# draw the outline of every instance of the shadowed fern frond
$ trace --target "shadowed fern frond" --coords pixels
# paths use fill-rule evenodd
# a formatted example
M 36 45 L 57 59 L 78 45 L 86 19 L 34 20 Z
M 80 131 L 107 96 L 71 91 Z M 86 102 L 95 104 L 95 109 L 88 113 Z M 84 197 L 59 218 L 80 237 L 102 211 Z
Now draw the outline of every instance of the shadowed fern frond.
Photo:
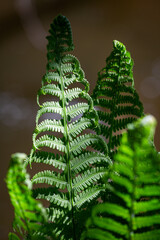
M 98 80 L 95 88 L 93 92 L 94 105 L 98 107 L 98 113 L 100 121 L 101 134 L 105 137 L 108 143 L 108 147 L 109 155 L 112 156 L 114 151 L 116 150 L 120 143 L 121 135 L 121 130 L 125 129 L 128 123 L 132 122 L 143 115 L 143 106 L 139 99 L 139 97 L 134 87 L 134 82 L 132 69 L 133 67 L 133 60 L 132 60 L 129 52 L 127 51 L 125 46 L 121 43 L 115 40 L 113 42 L 113 49 L 110 55 L 106 60 L 106 66 L 98 74 Z
M 92 99 L 88 93 L 89 89 L 89 83 L 85 78 L 84 73 L 77 58 L 72 55 L 65 53 L 73 49 L 71 28 L 68 20 L 63 16 L 59 15 L 51 25 L 50 34 L 48 38 L 48 58 L 47 71 L 42 80 L 42 86 L 38 92 L 37 101 L 40 108 L 37 113 L 35 130 L 33 134 L 33 148 L 28 159 L 28 163 L 42 163 L 45 168 L 49 165 L 53 167 L 53 170 L 48 169 L 43 170 L 34 175 L 32 179 L 32 184 L 48 184 L 50 188 L 38 188 L 34 190 L 34 198 L 47 200 L 50 204 L 47 210 L 49 218 L 52 222 L 59 239 L 78 239 L 79 233 L 78 215 L 87 208 L 87 204 L 92 203 L 99 196 L 101 191 L 105 189 L 101 181 L 111 161 L 108 155 L 108 150 L 105 141 L 99 136 L 88 130 L 93 130 L 98 128 L 98 115 L 94 108 Z M 49 101 L 40 99 L 49 96 L 53 99 Z M 80 84 L 77 86 L 73 85 L 76 83 Z M 67 224 L 63 224 L 63 221 L 67 222 Z M 68 236 L 64 235 L 67 231 Z M 92 147 L 93 151 L 89 151 Z M 59 227 L 63 228 L 60 231 Z M 66 230 L 62 230 L 66 227 Z
M 24 160 L 28 157 L 24 154 L 20 153 L 16 153 L 11 156 L 11 160 L 9 169 L 7 175 L 6 181 L 9 192 L 10 198 L 13 206 L 15 210 L 15 215 L 14 219 L 13 226 L 14 231 L 25 239 L 35 240 L 38 239 L 44 240 L 45 239 L 54 239 L 52 238 L 48 238 L 49 236 L 53 237 L 53 233 L 49 233 L 48 228 L 46 232 L 45 224 L 47 223 L 47 215 L 46 211 L 40 203 L 35 200 L 32 196 L 32 192 L 31 190 L 32 184 L 24 166 Z M 16 240 L 21 239 L 14 233 L 9 233 L 9 240 Z
M 147 116 L 142 119 L 140 119 L 136 122 L 129 125 L 128 128 L 128 133 L 124 133 L 122 137 L 120 146 L 117 155 L 115 155 L 115 161 L 108 177 L 110 180 L 112 187 L 111 195 L 112 194 L 111 202 L 109 199 L 106 203 L 100 204 L 93 209 L 91 217 L 88 220 L 86 224 L 87 229 L 83 234 L 81 239 L 94 239 L 101 240 L 105 239 L 110 240 L 156 240 L 160 240 L 160 162 L 160 158 L 152 144 L 156 120 L 151 116 Z

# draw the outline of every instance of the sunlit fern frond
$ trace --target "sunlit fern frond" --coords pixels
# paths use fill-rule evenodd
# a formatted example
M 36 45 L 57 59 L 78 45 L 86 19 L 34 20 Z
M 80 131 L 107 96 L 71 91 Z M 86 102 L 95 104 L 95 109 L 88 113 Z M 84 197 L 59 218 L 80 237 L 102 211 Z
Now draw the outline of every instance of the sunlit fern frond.
M 33 147 L 30 155 L 28 159 L 28 163 L 42 163 L 45 169 L 41 170 L 33 176 L 32 180 L 33 184 L 45 184 L 49 185 L 49 192 L 47 188 L 39 188 L 34 190 L 34 196 L 38 199 L 42 199 L 47 200 L 50 204 L 47 210 L 50 222 L 56 219 L 57 227 L 55 230 L 59 239 L 76 239 L 77 233 L 79 236 L 78 221 L 74 216 L 84 210 L 83 206 L 88 204 L 96 199 L 100 196 L 100 192 L 104 190 L 101 180 L 111 162 L 108 156 L 108 149 L 104 140 L 99 136 L 93 133 L 94 129 L 98 129 L 98 115 L 94 108 L 92 99 L 88 93 L 89 89 L 89 83 L 85 78 L 84 73 L 77 58 L 67 53 L 65 53 L 73 49 L 71 28 L 68 20 L 63 16 L 59 15 L 51 25 L 50 34 L 48 38 L 48 58 L 47 71 L 42 80 L 42 86 L 38 92 L 37 97 L 37 102 L 40 108 L 37 113 L 36 120 L 36 127 L 33 134 Z M 63 227 L 66 225 L 70 237 L 61 235 L 58 227 Z M 62 224 L 62 217 L 67 224 Z M 50 168 L 46 169 L 48 165 Z M 47 97 L 50 97 L 48 101 Z
M 13 224 L 13 228 L 16 233 L 9 233 L 9 240 L 18 240 L 20 236 L 24 239 L 36 240 L 37 239 L 43 240 L 48 239 L 53 239 L 54 235 L 46 229 L 45 224 L 47 224 L 47 214 L 45 208 L 38 202 L 33 198 L 32 193 L 32 184 L 24 166 L 24 160 L 28 157 L 24 154 L 20 153 L 16 153 L 11 156 L 11 160 L 9 169 L 7 175 L 6 181 L 9 192 L 10 198 L 15 211 L 14 221 Z
M 113 42 L 113 49 L 110 55 L 106 60 L 106 66 L 99 72 L 98 76 L 98 80 L 95 88 L 93 92 L 94 105 L 98 108 L 98 113 L 100 121 L 101 134 L 107 139 L 108 145 L 109 155 L 112 156 L 114 151 L 116 150 L 120 143 L 121 135 L 121 131 L 126 128 L 127 124 L 132 122 L 139 117 L 143 116 L 143 106 L 139 99 L 138 93 L 136 91 L 134 87 L 134 82 L 132 69 L 133 67 L 133 60 L 132 60 L 129 52 L 127 51 L 125 46 L 121 43 L 115 40 Z
M 113 197 L 105 203 L 100 204 L 93 209 L 91 217 L 88 220 L 86 225 L 87 229 L 83 234 L 81 239 L 94 239 L 101 240 L 105 239 L 110 240 L 156 240 L 160 240 L 160 160 L 159 156 L 153 146 L 151 141 L 153 137 L 156 123 L 155 119 L 151 116 L 147 116 L 142 119 L 140 119 L 136 122 L 129 125 L 128 128 L 128 133 L 123 134 L 118 152 L 115 156 L 115 161 L 111 170 L 110 174 L 108 174 L 108 178 L 112 186 L 112 193 Z

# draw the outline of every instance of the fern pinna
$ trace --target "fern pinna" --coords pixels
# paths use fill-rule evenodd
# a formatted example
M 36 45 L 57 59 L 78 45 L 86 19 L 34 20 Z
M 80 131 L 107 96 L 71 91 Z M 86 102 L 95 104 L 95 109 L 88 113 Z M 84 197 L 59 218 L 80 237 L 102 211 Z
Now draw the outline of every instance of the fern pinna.
M 70 24 L 66 17 L 60 15 L 51 23 L 50 35 L 48 38 L 47 54 L 48 60 L 47 71 L 42 80 L 42 86 L 38 92 L 37 101 L 40 107 L 37 113 L 36 122 L 36 128 L 33 134 L 33 148 L 27 162 L 34 163 L 41 163 L 53 166 L 53 171 L 49 170 L 43 170 L 34 175 L 32 179 L 33 184 L 45 183 L 51 186 L 48 188 L 38 188 L 34 190 L 34 196 L 38 199 L 44 199 L 50 202 L 50 206 L 47 208 L 49 219 L 59 239 L 78 239 L 79 234 L 82 224 L 78 222 L 81 217 L 85 218 L 88 215 L 81 212 L 87 210 L 87 204 L 92 203 L 104 188 L 101 183 L 101 178 L 105 173 L 110 160 L 107 156 L 107 146 L 102 138 L 95 134 L 86 132 L 89 129 L 93 129 L 97 127 L 98 121 L 97 113 L 94 109 L 92 100 L 88 93 L 89 87 L 89 83 L 85 78 L 79 62 L 75 56 L 65 53 L 73 49 L 72 34 Z M 52 95 L 52 101 L 46 101 L 41 104 L 39 99 L 41 95 Z M 45 119 L 43 118 L 46 113 L 49 113 L 52 119 Z M 83 88 L 73 86 L 74 82 L 82 84 Z M 44 147 L 53 150 L 49 152 L 44 150 Z M 94 148 L 94 151 L 89 151 L 88 147 Z M 57 155 L 52 151 L 58 151 Z M 100 154 L 97 150 L 101 150 Z M 58 101 L 54 98 L 58 98 Z
M 128 123 L 133 122 L 137 117 L 141 117 L 143 114 L 143 106 L 139 99 L 139 97 L 134 87 L 134 82 L 132 69 L 133 67 L 133 60 L 131 59 L 130 52 L 126 51 L 126 47 L 121 43 L 115 40 L 113 42 L 113 49 L 110 55 L 106 60 L 106 66 L 98 74 L 98 80 L 95 88 L 93 92 L 94 105 L 98 107 L 99 109 L 98 113 L 100 121 L 101 134 L 105 137 L 108 143 L 108 147 L 109 155 L 112 156 L 114 151 L 116 150 L 119 145 L 121 136 L 121 130 L 125 129 Z
M 108 177 L 112 183 L 112 193 L 116 197 L 103 204 L 98 205 L 93 209 L 91 217 L 87 222 L 87 230 L 83 234 L 82 239 L 94 239 L 101 240 L 105 239 L 110 240 L 159 240 L 160 238 L 160 183 L 160 158 L 152 143 L 156 122 L 153 116 L 147 116 L 142 119 L 139 119 L 136 123 L 128 125 L 128 133 L 123 133 L 121 144 L 115 157 L 115 161 Z

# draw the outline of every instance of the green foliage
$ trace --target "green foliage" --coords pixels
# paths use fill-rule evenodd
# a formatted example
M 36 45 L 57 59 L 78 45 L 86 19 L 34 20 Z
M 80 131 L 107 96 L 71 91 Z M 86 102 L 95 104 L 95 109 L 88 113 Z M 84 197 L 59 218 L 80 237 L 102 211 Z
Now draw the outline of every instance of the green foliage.
M 50 186 L 49 188 L 40 187 L 33 190 L 35 199 L 42 199 L 47 200 L 50 204 L 47 209 L 49 221 L 53 222 L 53 227 L 59 239 L 72 239 L 72 235 L 76 240 L 80 233 L 82 227 L 79 228 L 78 219 L 82 213 L 86 209 L 85 217 L 87 217 L 87 206 L 100 197 L 100 192 L 105 189 L 101 181 L 111 161 L 107 154 L 108 149 L 104 140 L 99 136 L 90 132 L 98 127 L 98 118 L 97 113 L 94 108 L 92 98 L 88 95 L 89 83 L 85 78 L 84 73 L 77 58 L 71 55 L 65 53 L 73 49 L 72 35 L 69 21 L 64 17 L 60 15 L 51 23 L 50 36 L 46 37 L 48 38 L 47 55 L 48 59 L 47 70 L 45 75 L 42 80 L 42 86 L 38 92 L 37 101 L 40 107 L 37 113 L 36 122 L 36 128 L 33 134 L 33 148 L 28 159 L 28 163 L 41 163 L 55 167 L 51 170 L 42 170 L 35 174 L 32 179 L 32 184 L 46 184 Z M 41 97 L 51 95 L 53 100 L 49 101 L 43 98 L 43 104 Z M 79 87 L 74 87 L 73 83 L 79 83 Z M 45 113 L 50 114 L 49 118 L 45 118 Z M 62 225 L 62 219 L 68 223 Z M 90 151 L 89 147 L 92 147 L 93 151 Z M 57 151 L 56 157 L 53 152 Z M 50 151 L 43 150 L 44 148 Z M 97 152 L 99 149 L 101 152 Z
M 143 106 L 139 99 L 139 97 L 134 87 L 134 82 L 132 69 L 133 67 L 133 60 L 131 59 L 130 52 L 126 51 L 126 47 L 121 43 L 115 40 L 113 42 L 113 49 L 110 55 L 106 60 L 106 66 L 98 74 L 98 80 L 95 88 L 93 92 L 94 105 L 98 107 L 99 110 L 98 113 L 100 121 L 101 134 L 105 137 L 108 144 L 109 155 L 112 157 L 115 150 L 119 146 L 121 137 L 121 130 L 125 129 L 128 123 L 135 121 L 137 117 L 141 117 L 143 114 Z
M 147 116 L 142 119 L 139 119 L 136 123 L 128 125 L 128 132 L 123 134 L 120 147 L 116 156 L 115 154 L 115 160 L 107 179 L 111 180 L 112 190 L 107 203 L 100 204 L 93 209 L 91 217 L 88 220 L 86 225 L 88 229 L 83 233 L 82 239 L 96 239 L 100 240 L 105 239 L 112 240 L 116 240 L 120 239 L 125 240 L 160 240 L 160 217 L 159 213 L 160 207 L 160 184 L 159 186 L 160 178 L 160 166 L 159 157 L 152 145 L 151 138 L 152 140 L 155 128 L 155 119 L 151 116 Z
M 25 240 L 52 240 L 56 239 L 63 240 L 79 240 L 82 232 L 82 239 L 135 240 L 160 240 L 160 216 L 158 212 L 160 208 L 159 165 L 159 158 L 153 144 L 155 121 L 153 117 L 149 116 L 134 122 L 138 118 L 143 116 L 143 106 L 135 89 L 132 70 L 133 62 L 124 45 L 117 41 L 113 41 L 113 50 L 106 61 L 106 67 L 101 70 L 92 97 L 88 94 L 89 88 L 89 83 L 86 79 L 83 71 L 77 58 L 68 53 L 74 49 L 70 24 L 66 17 L 59 15 L 52 23 L 49 32 L 47 50 L 47 63 L 46 72 L 42 79 L 42 85 L 37 94 L 37 103 L 39 107 L 36 118 L 36 127 L 33 133 L 33 146 L 29 156 L 19 153 L 12 155 L 6 181 L 12 203 L 15 210 L 15 218 L 13 226 L 16 233 L 9 233 L 9 240 L 19 240 L 21 236 Z M 32 175 L 31 181 L 26 171 L 27 164 L 32 168 L 38 166 Z M 128 132 L 121 137 L 121 133 L 128 125 Z M 48 204 L 45 209 L 36 199 Z M 94 107 L 99 107 L 98 114 Z M 86 220 L 86 231 L 83 233 Z M 111 162 L 114 155 L 114 164 Z M 94 207 L 92 212 L 93 205 L 99 205 Z M 114 154 L 118 150 L 118 154 Z
M 46 231 L 45 226 L 47 218 L 46 212 L 42 205 L 33 198 L 31 188 L 32 188 L 32 184 L 24 166 L 24 160 L 28 157 L 24 154 L 20 153 L 16 153 L 11 156 L 11 160 L 9 169 L 7 175 L 6 181 L 8 189 L 12 204 L 14 208 L 15 215 L 13 224 L 13 228 L 15 231 L 26 239 L 34 240 L 39 239 L 49 239 L 45 237 L 47 237 L 49 232 L 47 228 L 48 234 Z M 18 240 L 19 238 L 15 233 L 9 233 L 9 240 Z

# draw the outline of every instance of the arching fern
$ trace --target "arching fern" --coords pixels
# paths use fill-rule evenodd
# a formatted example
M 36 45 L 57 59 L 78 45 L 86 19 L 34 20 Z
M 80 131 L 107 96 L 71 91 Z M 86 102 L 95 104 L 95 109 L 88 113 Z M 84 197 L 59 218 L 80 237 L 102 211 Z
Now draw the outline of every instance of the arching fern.
M 34 198 L 47 200 L 50 204 L 47 209 L 49 220 L 59 239 L 78 239 L 81 229 L 83 224 L 77 223 L 81 217 L 86 218 L 89 204 L 91 205 L 98 197 L 100 193 L 104 188 L 101 183 L 101 179 L 105 173 L 108 165 L 111 161 L 107 155 L 107 146 L 103 139 L 96 134 L 85 132 L 89 129 L 93 129 L 98 127 L 98 117 L 93 105 L 92 98 L 88 95 L 89 83 L 85 78 L 79 62 L 76 57 L 65 53 L 73 49 L 72 35 L 69 21 L 63 16 L 59 15 L 51 25 L 47 48 L 48 52 L 47 56 L 48 58 L 47 71 L 42 80 L 42 86 L 38 92 L 37 101 L 40 107 L 37 113 L 35 130 L 33 134 L 33 148 L 28 159 L 28 163 L 41 163 L 53 166 L 53 170 L 43 170 L 34 175 L 32 179 L 33 184 L 45 183 L 51 186 L 48 188 L 36 188 L 34 191 Z M 52 101 L 44 101 L 42 104 L 39 98 L 43 95 L 52 95 Z M 84 87 L 73 87 L 72 83 L 79 83 Z M 50 114 L 51 119 L 43 119 L 46 113 Z M 52 152 L 44 151 L 44 147 L 50 149 Z M 89 151 L 88 147 L 94 148 L 94 151 Z M 58 152 L 56 156 L 53 150 Z M 102 153 L 97 153 L 98 149 Z
M 98 107 L 99 109 L 98 113 L 100 121 L 101 134 L 107 139 L 108 145 L 109 154 L 112 158 L 114 152 L 119 145 L 121 136 L 121 130 L 125 129 L 128 123 L 132 122 L 143 115 L 143 106 L 139 99 L 139 97 L 134 87 L 134 82 L 132 69 L 133 67 L 133 60 L 132 60 L 129 52 L 127 51 L 125 46 L 121 43 L 115 40 L 113 42 L 113 49 L 110 55 L 106 60 L 106 66 L 98 74 L 98 80 L 95 88 L 93 92 L 94 105 Z
M 91 217 L 87 222 L 87 230 L 83 234 L 82 239 L 94 239 L 101 240 L 105 239 L 110 240 L 160 240 L 160 213 L 159 215 L 160 208 L 160 184 L 159 186 L 160 178 L 160 159 L 152 145 L 153 136 L 155 128 L 155 119 L 151 116 L 147 116 L 128 126 L 128 133 L 123 133 L 121 144 L 119 148 L 118 153 L 115 157 L 115 162 L 108 177 L 112 183 L 112 195 L 115 195 L 115 201 L 109 201 L 94 208 Z

